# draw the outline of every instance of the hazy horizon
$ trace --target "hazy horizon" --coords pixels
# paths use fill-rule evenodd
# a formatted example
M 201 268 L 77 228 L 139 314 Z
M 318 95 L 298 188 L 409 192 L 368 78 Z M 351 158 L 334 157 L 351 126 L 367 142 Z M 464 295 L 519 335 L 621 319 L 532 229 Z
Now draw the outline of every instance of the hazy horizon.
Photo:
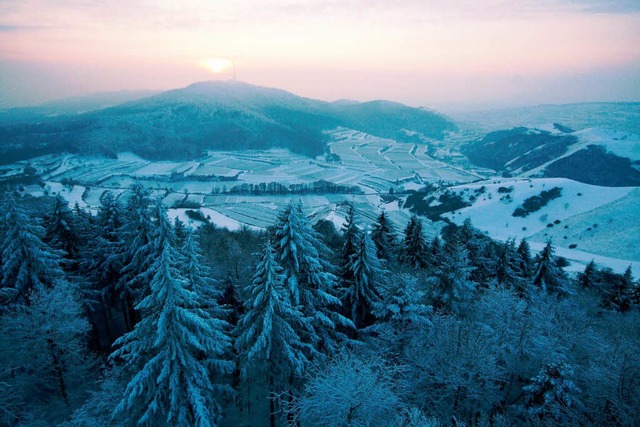
M 42 0 L 0 0 L 0 108 L 31 105 L 57 99 L 122 90 L 170 90 L 198 81 L 233 78 L 231 60 L 235 60 L 237 79 L 248 83 L 283 89 L 301 96 L 330 101 L 347 98 L 362 101 L 383 99 L 439 109 L 486 109 L 586 102 L 639 102 L 640 98 L 640 2 L 632 0 L 597 1 L 593 0 L 489 0 L 466 2 L 403 0 L 397 2 L 353 0 L 322 0 L 257 2 L 253 0 L 179 3 L 169 0 L 156 3 L 99 2 L 92 0 L 65 0 L 53 3 Z

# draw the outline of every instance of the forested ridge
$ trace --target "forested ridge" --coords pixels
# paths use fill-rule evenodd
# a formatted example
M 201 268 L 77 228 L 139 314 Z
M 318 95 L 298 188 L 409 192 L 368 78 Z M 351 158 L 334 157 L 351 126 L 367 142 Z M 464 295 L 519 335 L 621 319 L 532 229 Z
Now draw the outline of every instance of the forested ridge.
M 196 229 L 178 220 L 170 220 L 161 200 L 152 200 L 144 187 L 135 184 L 125 204 L 107 192 L 96 215 L 69 206 L 61 197 L 36 199 L 5 190 L 0 207 L 0 425 L 15 426 L 159 426 L 276 425 L 377 426 L 640 425 L 640 285 L 629 268 L 623 275 L 591 263 L 574 278 L 562 270 L 567 261 L 555 256 L 552 242 L 534 256 L 526 241 L 494 241 L 467 221 L 461 226 L 450 225 L 432 240 L 426 239 L 421 218 L 414 215 L 404 230 L 396 230 L 383 211 L 370 227 L 364 227 L 352 206 L 341 231 L 324 221 L 313 226 L 295 201 L 283 208 L 273 226 L 265 232 L 229 231 L 208 223 Z

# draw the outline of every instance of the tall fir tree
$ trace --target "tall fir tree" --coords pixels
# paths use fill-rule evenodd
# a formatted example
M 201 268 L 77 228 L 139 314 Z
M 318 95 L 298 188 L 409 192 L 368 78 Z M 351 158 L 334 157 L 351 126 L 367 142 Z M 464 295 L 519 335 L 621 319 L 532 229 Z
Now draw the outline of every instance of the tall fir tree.
M 569 295 L 568 283 L 568 279 L 563 269 L 558 266 L 556 257 L 554 255 L 554 250 L 551 242 L 547 242 L 545 248 L 536 256 L 534 266 L 532 281 L 533 286 L 541 291 L 563 297 Z
M 423 269 L 428 267 L 427 256 L 428 248 L 423 231 L 423 225 L 421 220 L 414 214 L 410 219 L 404 231 L 404 247 L 402 253 L 402 262 L 411 267 L 417 269 Z
M 376 246 L 378 258 L 386 260 L 387 262 L 391 262 L 397 259 L 397 238 L 395 229 L 384 210 L 383 209 L 372 228 L 372 232 L 371 237 Z
M 518 259 L 518 265 L 520 272 L 521 276 L 526 279 L 530 278 L 533 274 L 532 267 L 533 262 L 530 247 L 528 242 L 526 239 L 522 239 L 519 244 L 517 249 Z
M 284 390 L 292 375 L 302 376 L 310 361 L 310 357 L 315 351 L 312 345 L 304 342 L 304 335 L 312 333 L 313 328 L 309 320 L 291 301 L 291 296 L 284 286 L 285 277 L 282 268 L 278 265 L 271 243 L 267 240 L 262 258 L 258 264 L 251 285 L 247 287 L 248 300 L 245 305 L 246 310 L 238 325 L 238 337 L 235 345 L 246 377 L 249 368 L 257 368 L 268 377 L 268 387 L 270 396 L 270 425 L 275 427 L 275 401 L 272 395 Z
M 586 267 L 584 271 L 578 274 L 577 279 L 578 284 L 583 290 L 592 289 L 597 285 L 597 275 L 598 271 L 594 261 L 592 259 Z
M 376 305 L 382 302 L 381 290 L 384 286 L 385 274 L 381 263 L 377 256 L 376 248 L 366 228 L 355 244 L 355 251 L 351 256 L 346 267 L 353 279 L 346 289 L 343 298 L 343 304 L 356 328 L 361 329 L 371 325 L 375 319 L 374 312 Z
M 152 235 L 154 245 L 160 249 L 160 253 L 142 277 L 150 277 L 149 293 L 134 307 L 143 314 L 142 319 L 133 330 L 117 340 L 114 344 L 117 348 L 110 357 L 113 361 L 123 360 L 130 379 L 114 412 L 114 419 L 125 424 L 189 426 L 214 426 L 220 421 L 221 409 L 215 394 L 225 387 L 213 383 L 212 379 L 231 371 L 233 364 L 223 359 L 230 346 L 230 340 L 225 331 L 227 323 L 210 315 L 205 308 L 207 303 L 196 287 L 180 276 L 179 265 L 183 258 L 176 247 L 171 226 L 164 210 L 157 219 L 157 224 Z
M 118 256 L 119 262 L 122 267 L 119 280 L 116 286 L 116 291 L 123 302 L 125 318 L 127 329 L 131 330 L 134 324 L 140 319 L 134 308 L 148 293 L 148 284 L 149 280 L 148 273 L 150 265 L 157 257 L 152 244 L 152 235 L 154 228 L 151 211 L 148 191 L 138 183 L 131 186 L 131 196 L 124 211 L 125 218 L 120 229 L 120 235 L 124 243 Z
M 341 230 L 344 242 L 341 249 L 339 263 L 338 290 L 342 292 L 353 284 L 353 273 L 349 267 L 350 260 L 356 251 L 357 243 L 361 234 L 356 222 L 356 212 L 353 205 L 349 204 L 348 210 L 346 218 Z
M 630 310 L 632 306 L 633 293 L 634 289 L 634 281 L 631 266 L 628 266 L 623 275 L 615 278 L 609 283 L 609 287 L 605 290 L 604 301 L 605 306 L 621 312 L 626 312 Z
M 45 232 L 38 219 L 27 213 L 16 201 L 12 192 L 6 191 L 2 205 L 4 236 L 0 249 L 2 258 L 2 263 L 0 289 L 0 302 L 8 303 L 17 302 L 23 303 L 28 302 L 30 293 L 35 290 L 41 290 L 47 287 L 51 287 L 57 281 L 64 279 L 64 273 L 61 268 L 61 252 L 50 247 L 43 242 L 42 238 Z
M 447 242 L 444 248 L 442 260 L 440 264 L 435 270 L 433 279 L 431 281 L 431 294 L 434 307 L 450 312 L 458 312 L 462 309 L 462 305 L 471 299 L 476 288 L 477 284 L 471 280 L 471 275 L 473 268 L 469 262 L 467 249 L 463 245 L 457 238 L 457 234 L 453 234 Z
M 77 224 L 78 220 L 74 212 L 68 207 L 68 203 L 62 196 L 58 195 L 55 198 L 50 212 L 45 217 L 43 223 L 45 230 L 44 241 L 50 246 L 60 251 L 63 255 L 63 268 L 68 272 L 76 271 L 80 256 L 80 252 L 82 245 Z
M 183 276 L 192 287 L 197 290 L 203 296 L 209 311 L 212 315 L 219 316 L 223 315 L 223 310 L 219 307 L 218 302 L 222 296 L 222 292 L 218 288 L 218 284 L 216 280 L 212 278 L 212 273 L 203 260 L 202 252 L 197 235 L 190 227 L 180 231 L 184 233 L 184 238 L 178 238 L 176 233 L 181 230 L 174 228 L 175 240 L 176 246 L 181 246 L 184 259 L 180 266 Z
M 337 351 L 341 340 L 345 338 L 339 330 L 340 327 L 353 327 L 352 323 L 338 312 L 342 303 L 336 295 L 336 277 L 331 273 L 332 267 L 326 259 L 328 250 L 321 240 L 319 235 L 310 225 L 303 213 L 301 204 L 295 206 L 290 202 L 279 215 L 274 226 L 273 239 L 277 262 L 283 267 L 286 289 L 290 292 L 293 306 L 300 306 L 303 314 L 311 319 L 314 333 L 304 338 L 305 342 L 313 344 L 324 353 L 332 354 Z
M 514 239 L 509 239 L 499 246 L 499 252 L 496 261 L 496 268 L 491 281 L 494 285 L 515 291 L 516 292 L 521 295 L 525 293 L 525 279 L 519 275 L 518 256 Z

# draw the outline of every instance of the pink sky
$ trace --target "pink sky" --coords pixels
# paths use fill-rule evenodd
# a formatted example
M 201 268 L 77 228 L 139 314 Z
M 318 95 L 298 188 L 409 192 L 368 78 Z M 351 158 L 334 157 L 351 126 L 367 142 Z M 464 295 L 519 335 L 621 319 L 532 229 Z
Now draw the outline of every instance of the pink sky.
M 202 65 L 207 58 L 235 58 L 238 79 L 256 84 L 282 88 L 306 96 L 328 100 L 343 98 L 365 100 L 385 98 L 414 105 L 490 107 L 588 101 L 640 101 L 640 1 L 636 0 L 432 0 L 261 0 L 193 0 L 189 1 L 111 0 L 0 0 L 0 107 L 29 104 L 56 98 L 123 89 L 171 89 L 197 81 L 231 77 L 230 72 L 215 74 Z

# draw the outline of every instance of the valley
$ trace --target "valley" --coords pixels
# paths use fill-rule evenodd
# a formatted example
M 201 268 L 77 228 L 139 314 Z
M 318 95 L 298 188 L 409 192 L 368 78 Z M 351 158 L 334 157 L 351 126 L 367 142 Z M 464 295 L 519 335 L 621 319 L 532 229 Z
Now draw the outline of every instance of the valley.
M 619 131 L 592 129 L 575 131 L 557 126 L 540 126 L 540 129 L 503 133 L 498 143 L 504 146 L 516 147 L 503 136 L 515 135 L 520 148 L 513 153 L 501 147 L 501 164 L 511 165 L 512 178 L 500 177 L 479 160 L 480 167 L 474 165 L 459 151 L 475 147 L 476 156 L 491 158 L 495 143 L 473 130 L 450 132 L 442 141 L 405 131 L 403 141 L 378 136 L 345 127 L 337 127 L 324 132 L 325 154 L 311 157 L 277 147 L 260 150 L 208 151 L 206 155 L 185 161 L 145 159 L 131 152 L 119 152 L 115 158 L 67 153 L 51 154 L 4 165 L 0 179 L 19 177 L 28 168 L 39 177 L 41 183 L 23 186 L 24 192 L 36 196 L 60 194 L 72 204 L 96 213 L 105 194 L 111 192 L 124 204 L 129 196 L 129 186 L 139 181 L 169 208 L 169 215 L 197 226 L 205 220 L 234 231 L 244 226 L 258 230 L 270 226 L 283 206 L 291 200 L 299 200 L 313 223 L 323 220 L 331 221 L 338 230 L 343 225 L 348 203 L 355 207 L 364 225 L 372 223 L 383 208 L 397 231 L 403 230 L 413 211 L 423 215 L 426 235 L 433 237 L 449 222 L 460 224 L 469 217 L 475 226 L 500 240 L 528 238 L 536 250 L 550 238 L 563 256 L 572 261 L 571 270 L 581 270 L 591 259 L 622 272 L 629 264 L 640 271 L 640 254 L 637 243 L 640 222 L 638 189 L 630 186 L 605 187 L 563 178 L 545 178 L 549 166 L 589 147 L 598 146 L 627 161 L 631 170 L 637 170 L 640 148 L 638 136 Z M 529 198 L 555 187 L 561 189 L 559 197 L 524 218 L 513 216 L 514 210 Z M 532 154 L 545 149 L 558 138 L 571 142 L 567 147 L 543 156 Z M 427 203 L 437 215 L 425 214 L 418 205 Z M 445 200 L 459 200 L 459 205 L 438 207 Z M 424 200 L 415 206 L 407 202 L 408 196 Z M 519 162 L 530 166 L 518 169 L 512 167 Z

